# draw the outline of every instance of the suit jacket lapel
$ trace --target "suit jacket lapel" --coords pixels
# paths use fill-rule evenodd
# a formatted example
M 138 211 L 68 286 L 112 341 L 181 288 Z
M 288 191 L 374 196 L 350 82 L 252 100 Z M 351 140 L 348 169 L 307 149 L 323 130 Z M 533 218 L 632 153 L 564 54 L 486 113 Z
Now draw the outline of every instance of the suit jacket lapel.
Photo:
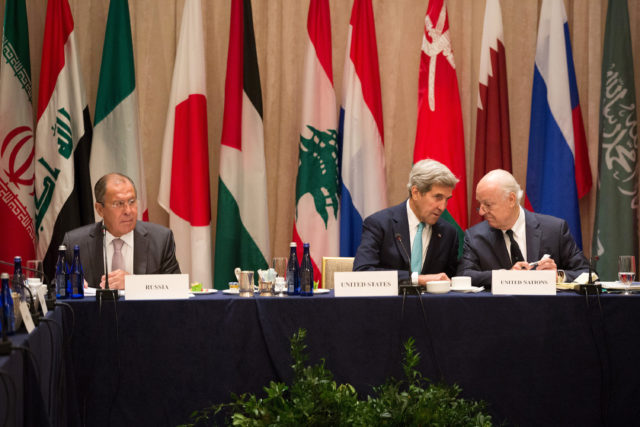
M 512 265 L 511 259 L 508 251 L 506 246 L 506 242 L 502 230 L 490 228 L 492 232 L 490 235 L 490 247 L 495 248 L 495 252 L 498 259 L 500 265 L 507 269 L 511 269 Z
M 422 269 L 421 274 L 426 274 L 430 261 L 434 259 L 439 252 L 442 240 L 442 235 L 439 224 L 436 222 L 432 227 L 430 239 Z
M 105 270 L 104 263 L 103 236 L 102 231 L 102 222 L 98 222 L 90 234 L 91 243 L 88 245 L 89 259 L 90 267 L 94 277 L 90 278 L 96 283 L 89 283 L 92 285 L 98 285 Z
M 526 235 L 527 257 L 529 262 L 537 261 L 542 255 L 540 251 L 540 247 L 542 232 L 540 225 L 535 215 L 525 210 L 525 223 Z
M 393 228 L 394 238 L 399 255 L 401 259 L 408 263 L 408 268 L 410 271 L 410 256 L 411 251 L 410 244 L 410 238 L 408 220 L 406 208 L 406 200 L 403 204 L 397 205 L 393 212 Z M 396 237 L 397 233 L 402 237 L 400 242 Z M 408 255 L 409 256 L 409 260 L 406 260 Z M 400 247 L 404 245 L 404 249 Z
M 147 262 L 148 248 L 147 231 L 142 222 L 138 221 L 134 230 L 134 270 L 133 274 L 145 274 L 147 270 Z

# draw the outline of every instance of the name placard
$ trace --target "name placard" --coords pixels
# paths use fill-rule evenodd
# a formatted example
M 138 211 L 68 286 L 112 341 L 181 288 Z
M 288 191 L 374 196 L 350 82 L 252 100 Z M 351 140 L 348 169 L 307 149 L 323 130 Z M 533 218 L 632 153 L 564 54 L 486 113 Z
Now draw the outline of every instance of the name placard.
M 492 270 L 492 294 L 497 295 L 556 295 L 556 272 L 551 270 L 541 271 L 536 271 L 526 270 L 522 271 L 504 270 Z
M 334 272 L 334 293 L 336 297 L 371 296 L 398 296 L 398 280 L 397 271 L 366 271 L 362 272 Z
M 125 276 L 125 300 L 155 300 L 178 299 L 187 299 L 189 295 L 189 274 L 156 274 L 154 275 L 129 275 Z

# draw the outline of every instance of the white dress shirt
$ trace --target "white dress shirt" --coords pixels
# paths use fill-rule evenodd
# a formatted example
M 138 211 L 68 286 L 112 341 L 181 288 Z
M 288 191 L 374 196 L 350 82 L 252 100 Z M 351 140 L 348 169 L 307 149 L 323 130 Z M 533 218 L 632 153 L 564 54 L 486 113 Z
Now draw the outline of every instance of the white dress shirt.
M 406 204 L 409 228 L 410 242 L 410 247 L 408 248 L 409 254 L 411 254 L 415 237 L 420 221 L 411 208 L 408 199 Z M 432 226 L 426 223 L 425 222 L 422 234 L 422 258 L 421 265 L 423 267 L 432 232 Z M 412 282 L 414 285 L 418 284 L 418 273 L 414 271 L 411 275 Z
M 127 273 L 133 274 L 134 260 L 134 232 L 133 230 L 128 233 L 119 237 L 124 241 L 121 250 L 125 265 L 125 269 Z M 108 271 L 112 272 L 111 266 L 114 250 L 113 240 L 116 239 L 107 229 L 106 234 L 106 240 L 107 262 Z
M 513 233 L 514 238 L 518 245 L 525 261 L 527 261 L 526 231 L 525 214 L 523 209 L 520 205 L 519 210 L 519 215 L 515 223 L 511 229 Z M 509 256 L 511 257 L 511 244 L 510 239 L 506 232 L 506 230 L 502 230 L 503 236 Z

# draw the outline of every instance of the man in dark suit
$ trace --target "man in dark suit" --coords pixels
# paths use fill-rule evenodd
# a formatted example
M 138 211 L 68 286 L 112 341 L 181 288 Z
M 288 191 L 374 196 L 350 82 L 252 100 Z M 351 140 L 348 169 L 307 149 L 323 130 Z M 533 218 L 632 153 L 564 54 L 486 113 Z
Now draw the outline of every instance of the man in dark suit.
M 502 170 L 493 170 L 484 176 L 477 185 L 476 196 L 479 203 L 479 213 L 486 220 L 467 230 L 464 242 L 463 256 L 458 267 L 457 275 L 471 276 L 473 285 L 491 287 L 492 270 L 504 269 L 525 270 L 535 268 L 539 270 L 564 270 L 565 281 L 573 281 L 580 273 L 588 271 L 588 264 L 582 252 L 575 243 L 566 221 L 552 216 L 525 211 L 520 205 L 523 192 L 515 179 L 509 172 Z M 536 267 L 529 263 L 539 261 Z
M 452 225 L 440 218 L 445 209 L 458 180 L 446 166 L 434 160 L 426 159 L 415 164 L 411 171 L 408 184 L 409 198 L 398 205 L 379 211 L 366 218 L 363 225 L 361 242 L 354 259 L 354 271 L 381 270 L 398 270 L 399 281 L 411 280 L 412 284 L 425 285 L 427 281 L 440 280 L 448 280 L 456 271 L 458 251 L 458 239 L 456 230 Z
M 63 243 L 67 249 L 67 259 L 71 259 L 74 245 L 80 245 L 80 257 L 83 264 L 85 279 L 90 287 L 105 287 L 104 266 L 105 257 L 103 244 L 106 243 L 106 255 L 109 274 L 109 288 L 114 289 L 124 289 L 124 277 L 128 274 L 169 274 L 181 273 L 175 254 L 175 244 L 172 231 L 166 227 L 146 222 L 137 221 L 137 192 L 131 179 L 121 174 L 113 173 L 104 176 L 95 184 L 95 208 L 104 221 L 71 230 L 64 235 Z M 105 230 L 103 239 L 103 223 Z

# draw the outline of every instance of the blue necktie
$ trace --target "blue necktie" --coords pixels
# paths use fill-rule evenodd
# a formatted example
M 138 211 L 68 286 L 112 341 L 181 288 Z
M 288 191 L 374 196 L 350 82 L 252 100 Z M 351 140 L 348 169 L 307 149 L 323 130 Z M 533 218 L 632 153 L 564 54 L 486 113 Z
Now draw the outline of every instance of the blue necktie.
M 422 235 L 424 227 L 424 223 L 420 222 L 417 229 L 414 239 L 412 247 L 411 258 L 411 268 L 412 272 L 416 272 L 420 273 L 422 269 Z

